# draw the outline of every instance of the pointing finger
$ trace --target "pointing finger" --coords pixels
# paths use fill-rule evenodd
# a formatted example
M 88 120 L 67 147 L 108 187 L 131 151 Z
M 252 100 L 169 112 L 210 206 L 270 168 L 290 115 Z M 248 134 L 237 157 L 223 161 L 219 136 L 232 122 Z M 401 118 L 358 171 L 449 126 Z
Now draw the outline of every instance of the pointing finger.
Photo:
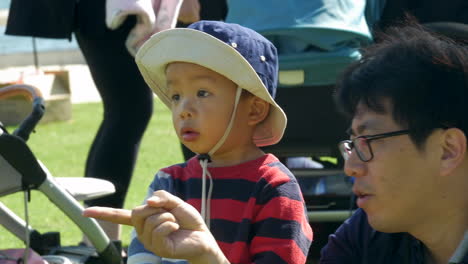
M 85 209 L 82 214 L 86 217 L 89 217 L 110 222 L 117 224 L 128 225 L 132 226 L 131 216 L 131 212 L 130 210 L 120 209 L 108 207 L 103 207 L 93 206 L 95 207 L 90 207 Z

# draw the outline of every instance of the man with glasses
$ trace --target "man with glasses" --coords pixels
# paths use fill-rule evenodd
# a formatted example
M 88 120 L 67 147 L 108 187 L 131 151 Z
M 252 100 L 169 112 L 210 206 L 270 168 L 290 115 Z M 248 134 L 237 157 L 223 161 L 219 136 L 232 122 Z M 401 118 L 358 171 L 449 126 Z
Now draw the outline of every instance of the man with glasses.
M 358 210 L 332 235 L 322 251 L 321 263 L 366 263 L 370 264 L 393 263 L 468 263 L 468 255 L 462 253 L 464 236 L 468 228 L 468 161 L 467 146 L 468 124 L 468 46 L 429 33 L 412 22 L 409 26 L 389 29 L 379 43 L 367 48 L 361 60 L 348 68 L 339 83 L 336 95 L 337 104 L 351 119 L 350 139 L 340 142 L 339 147 L 345 161 L 344 169 L 346 174 L 354 178 L 353 190 L 357 197 Z

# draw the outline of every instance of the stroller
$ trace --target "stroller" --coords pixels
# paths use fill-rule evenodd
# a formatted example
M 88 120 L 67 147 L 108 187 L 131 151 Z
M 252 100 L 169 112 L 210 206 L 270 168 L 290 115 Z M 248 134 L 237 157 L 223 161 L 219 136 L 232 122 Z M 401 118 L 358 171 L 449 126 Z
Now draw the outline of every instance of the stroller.
M 327 242 L 329 237 L 352 213 L 356 208 L 350 178 L 344 175 L 343 168 L 344 162 L 338 150 L 338 142 L 349 137 L 345 132 L 350 123 L 337 111 L 333 99 L 336 80 L 347 66 L 361 58 L 360 48 L 373 42 L 370 30 L 371 22 L 378 18 L 383 5 L 378 1 L 333 0 L 319 1 L 274 1 L 260 0 L 256 1 L 238 0 L 232 2 L 226 21 L 240 24 L 253 29 L 266 37 L 277 47 L 279 63 L 278 91 L 275 100 L 288 115 L 288 124 L 282 140 L 276 145 L 265 147 L 263 151 L 275 154 L 290 170 L 297 178 L 305 201 L 310 224 L 314 232 L 313 242 L 309 251 L 308 263 L 313 263 L 320 258 L 320 251 Z M 298 158 L 304 162 L 291 166 L 290 161 Z
M 23 95 L 32 101 L 32 112 L 24 119 L 16 130 L 11 135 L 0 122 L 0 197 L 21 191 L 25 193 L 25 221 L 18 216 L 0 201 L 0 224 L 26 244 L 26 249 L 31 249 L 39 254 L 47 263 L 80 264 L 95 263 L 118 264 L 123 263 L 119 241 L 110 241 L 104 232 L 94 219 L 86 218 L 81 215 L 83 208 L 78 200 L 95 198 L 115 192 L 114 185 L 104 180 L 89 178 L 54 178 L 43 164 L 38 161 L 26 143 L 31 133 L 43 115 L 45 110 L 44 101 L 38 89 L 31 85 L 10 85 L 1 89 L 0 97 Z M 60 246 L 60 234 L 56 232 L 49 232 L 42 234 L 28 224 L 27 202 L 30 198 L 31 190 L 36 190 L 43 193 L 46 197 L 71 219 L 88 238 L 93 246 Z M 0 261 L 9 258 L 0 253 Z M 80 186 L 86 186 L 85 190 L 76 189 Z M 27 256 L 25 256 L 22 263 L 26 263 Z M 25 250 L 26 254 L 31 250 Z

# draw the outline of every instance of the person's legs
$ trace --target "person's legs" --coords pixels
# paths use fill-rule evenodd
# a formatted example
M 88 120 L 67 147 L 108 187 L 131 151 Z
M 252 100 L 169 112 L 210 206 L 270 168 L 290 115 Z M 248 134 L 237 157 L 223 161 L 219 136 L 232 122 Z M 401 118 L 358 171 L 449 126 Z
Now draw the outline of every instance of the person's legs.
M 122 208 L 134 168 L 141 139 L 149 121 L 153 110 L 153 96 L 140 74 L 132 56 L 128 52 L 124 43 L 129 31 L 135 23 L 134 19 L 128 19 L 119 29 L 112 31 L 105 28 L 104 7 L 104 1 L 81 1 L 80 3 L 77 26 L 75 33 L 80 48 L 87 62 L 96 86 L 102 98 L 104 110 L 103 119 L 89 152 L 86 164 L 85 176 L 104 179 L 113 183 L 117 191 L 112 195 L 84 202 L 88 206 L 105 206 Z M 111 240 L 120 239 L 118 226 L 106 223 L 103 227 Z M 93 20 L 96 22 L 92 30 L 89 26 Z M 93 8 L 89 15 L 82 14 Z M 86 17 L 84 23 L 82 18 Z M 96 118 L 94 115 L 89 118 Z

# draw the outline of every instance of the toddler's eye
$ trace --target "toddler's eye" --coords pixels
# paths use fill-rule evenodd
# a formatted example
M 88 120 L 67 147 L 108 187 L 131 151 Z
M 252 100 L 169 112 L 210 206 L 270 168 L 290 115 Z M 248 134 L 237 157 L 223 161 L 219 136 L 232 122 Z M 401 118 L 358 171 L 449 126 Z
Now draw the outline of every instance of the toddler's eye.
M 180 95 L 179 94 L 175 94 L 171 96 L 171 100 L 174 102 L 178 101 L 180 99 Z
M 202 97 L 207 97 L 210 93 L 207 91 L 203 90 L 199 90 L 197 93 L 197 96 Z

